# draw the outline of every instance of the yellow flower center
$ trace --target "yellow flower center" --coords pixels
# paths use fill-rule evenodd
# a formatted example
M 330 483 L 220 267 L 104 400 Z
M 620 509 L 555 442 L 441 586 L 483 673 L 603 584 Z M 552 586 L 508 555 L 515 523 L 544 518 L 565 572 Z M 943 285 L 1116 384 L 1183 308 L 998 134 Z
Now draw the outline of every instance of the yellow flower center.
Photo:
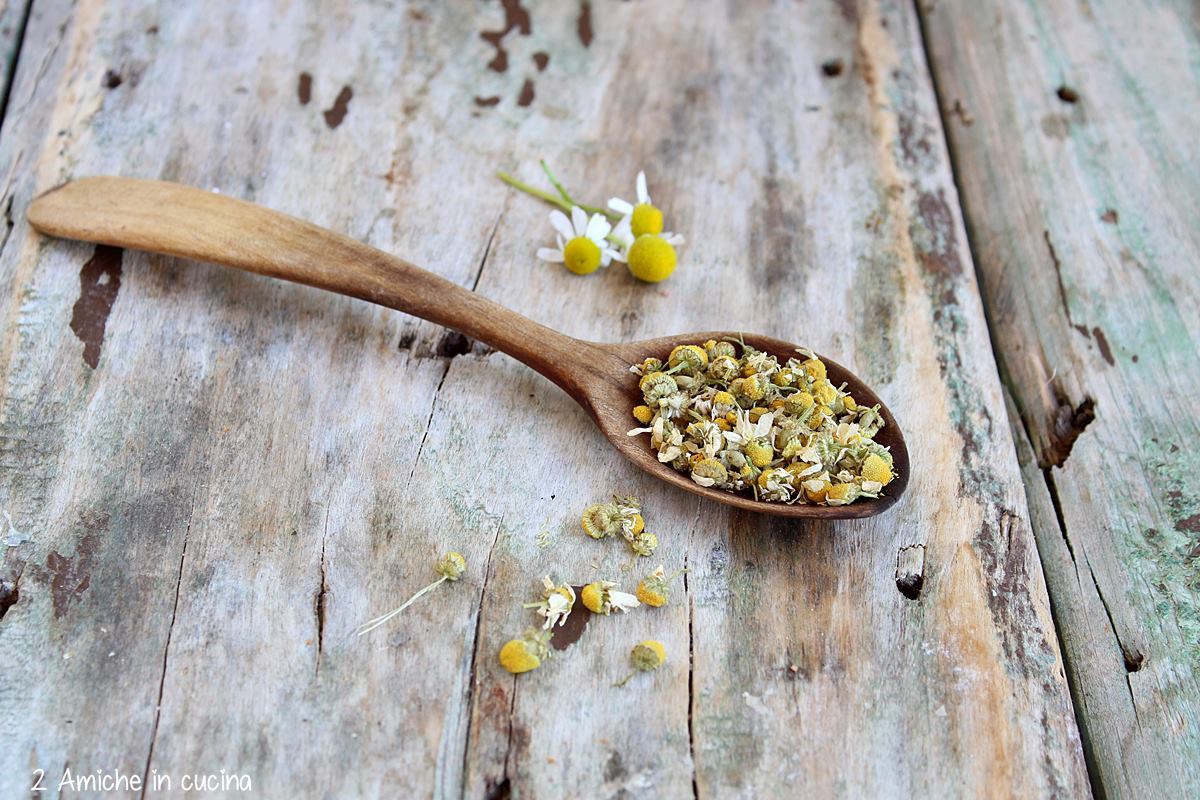
M 637 237 L 647 234 L 655 235 L 661 233 L 663 229 L 663 216 L 661 211 L 651 204 L 644 203 L 635 206 L 630 219 L 632 233 Z
M 525 642 L 521 640 L 511 640 L 502 647 L 499 656 L 500 663 L 509 673 L 517 674 L 529 671 L 540 666 L 541 660 L 533 653 Z
M 602 613 L 603 603 L 603 586 L 599 583 L 592 583 L 585 586 L 581 593 L 581 598 L 582 602 L 587 609 L 594 613 Z
M 630 248 L 627 257 L 628 266 L 631 272 L 637 279 L 651 283 L 663 281 L 672 274 L 676 266 L 677 258 L 674 247 L 658 235 L 643 235 L 638 237 Z
M 588 237 L 576 237 L 568 242 L 564 248 L 564 262 L 567 269 L 576 274 L 585 275 L 593 272 L 600 266 L 601 258 L 601 252 L 599 246 Z
M 864 479 L 877 482 L 886 485 L 894 478 L 890 467 L 884 459 L 876 454 L 870 454 L 864 461 L 862 465 L 861 474 Z

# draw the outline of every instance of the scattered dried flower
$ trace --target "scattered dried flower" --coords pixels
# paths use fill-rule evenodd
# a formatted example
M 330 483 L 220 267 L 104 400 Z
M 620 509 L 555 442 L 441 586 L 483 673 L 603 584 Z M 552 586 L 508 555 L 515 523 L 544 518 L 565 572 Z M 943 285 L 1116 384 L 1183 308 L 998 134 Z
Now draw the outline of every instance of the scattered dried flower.
M 548 576 L 544 576 L 542 599 L 531 603 L 524 604 L 525 608 L 534 608 L 537 614 L 545 618 L 543 628 L 548 629 L 565 623 L 573 608 L 576 598 L 573 588 L 567 584 L 556 585 Z
M 631 652 L 631 660 L 634 670 L 614 686 L 623 686 L 638 672 L 652 671 L 658 669 L 666 660 L 665 646 L 661 642 L 654 640 L 645 640 L 634 646 Z
M 653 607 L 661 607 L 668 604 L 669 598 L 669 585 L 675 576 L 668 578 L 665 573 L 665 567 L 661 565 L 642 580 L 637 587 L 636 596 L 643 604 Z
M 614 610 L 625 613 L 639 605 L 639 599 L 631 594 L 613 590 L 617 583 L 610 581 L 602 580 L 587 584 L 581 591 L 581 599 L 584 606 L 594 613 L 604 615 L 608 615 Z
M 382 625 L 402 612 L 420 597 L 432 590 L 445 581 L 458 581 L 465 572 L 466 566 L 465 558 L 458 552 L 450 551 L 441 556 L 436 563 L 435 569 L 441 576 L 438 580 L 419 590 L 399 607 L 387 613 L 365 623 L 357 629 L 357 635 L 363 635 Z
M 524 673 L 537 668 L 550 656 L 550 642 L 551 634 L 545 630 L 530 629 L 520 638 L 508 641 L 499 652 L 499 661 L 503 668 L 514 674 Z

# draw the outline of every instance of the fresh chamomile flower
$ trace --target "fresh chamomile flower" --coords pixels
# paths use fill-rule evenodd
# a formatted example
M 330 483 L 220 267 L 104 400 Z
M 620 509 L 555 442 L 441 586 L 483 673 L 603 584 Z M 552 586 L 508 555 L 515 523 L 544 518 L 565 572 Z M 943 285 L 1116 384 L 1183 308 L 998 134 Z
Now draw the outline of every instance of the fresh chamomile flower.
M 529 629 L 522 637 L 508 641 L 499 652 L 499 662 L 509 673 L 518 674 L 538 668 L 550 655 L 550 632 L 543 630 Z
M 639 280 L 649 283 L 656 283 L 667 279 L 675 270 L 677 263 L 676 247 L 682 243 L 682 237 L 675 236 L 670 239 L 657 234 L 643 234 L 632 241 L 624 253 L 624 260 L 633 276 Z
M 523 607 L 536 609 L 537 614 L 545 618 L 543 629 L 550 629 L 557 625 L 564 624 L 573 608 L 576 598 L 573 588 L 569 584 L 556 585 L 548 576 L 544 576 L 542 599 L 531 603 L 526 603 Z
M 585 211 L 573 205 L 570 218 L 560 210 L 551 211 L 548 218 L 557 232 L 557 248 L 539 248 L 537 254 L 540 259 L 554 263 L 562 263 L 573 273 L 583 275 L 592 273 L 601 266 L 608 266 L 614 257 L 620 255 L 610 245 L 606 237 L 611 233 L 611 225 L 601 213 L 593 214 L 589 220 Z
M 465 572 L 466 566 L 465 558 L 459 552 L 449 551 L 440 557 L 436 563 L 435 568 L 441 577 L 437 580 L 413 594 L 410 598 L 397 608 L 365 623 L 358 628 L 357 634 L 362 635 L 382 625 L 402 612 L 419 598 L 446 581 L 457 582 Z
M 610 199 L 608 203 L 609 208 L 623 216 L 617 228 L 627 227 L 630 242 L 643 235 L 661 235 L 674 244 L 682 244 L 682 237 L 678 237 L 677 241 L 671 241 L 676 238 L 675 234 L 663 233 L 663 215 L 660 209 L 653 205 L 648 189 L 644 171 L 639 171 L 636 182 L 636 204 L 616 197 Z
M 615 610 L 625 613 L 639 605 L 639 599 L 633 595 L 613 589 L 618 585 L 613 581 L 601 580 L 586 585 L 581 592 L 581 600 L 584 606 L 594 613 L 606 616 Z
M 645 640 L 635 645 L 630 656 L 634 671 L 613 686 L 623 686 L 638 672 L 644 672 L 656 670 L 666 661 L 666 653 L 664 645 L 660 642 L 655 640 Z

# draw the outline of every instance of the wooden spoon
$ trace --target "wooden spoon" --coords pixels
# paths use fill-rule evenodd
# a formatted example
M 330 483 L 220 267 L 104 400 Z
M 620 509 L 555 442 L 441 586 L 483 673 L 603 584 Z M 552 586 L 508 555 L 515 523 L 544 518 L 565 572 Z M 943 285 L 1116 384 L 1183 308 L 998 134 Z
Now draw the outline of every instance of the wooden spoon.
M 628 367 L 652 355 L 665 359 L 674 346 L 741 335 L 746 343 L 784 359 L 795 354 L 795 345 L 765 336 L 726 331 L 689 333 L 630 343 L 602 344 L 577 340 L 532 321 L 454 283 L 369 246 L 295 218 L 244 201 L 172 183 L 115 177 L 98 177 L 76 180 L 43 194 L 32 202 L 26 215 L 35 229 L 50 235 L 216 263 L 321 288 L 393 308 L 455 330 L 505 352 L 553 381 L 585 408 L 614 447 L 642 469 L 689 492 L 746 510 L 788 517 L 830 519 L 867 517 L 884 511 L 904 493 L 910 469 L 906 446 L 896 421 L 872 390 L 839 364 L 822 356 L 833 385 L 845 384 L 860 404 L 878 405 L 886 425 L 876 439 L 891 450 L 897 475 L 881 498 L 835 507 L 761 502 L 722 490 L 700 487 L 687 476 L 658 461 L 646 435 L 631 437 L 626 432 L 638 425 L 630 413 L 642 400 L 637 377 Z

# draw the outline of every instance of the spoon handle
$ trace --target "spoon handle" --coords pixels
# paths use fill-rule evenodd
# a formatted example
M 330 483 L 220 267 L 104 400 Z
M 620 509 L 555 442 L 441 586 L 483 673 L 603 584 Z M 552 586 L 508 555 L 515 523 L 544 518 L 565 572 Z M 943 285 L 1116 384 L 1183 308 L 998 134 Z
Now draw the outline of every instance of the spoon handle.
M 584 403 L 579 371 L 571 366 L 613 357 L 596 346 L 556 332 L 450 281 L 362 243 L 262 206 L 174 183 L 117 177 L 97 177 L 75 180 L 37 197 L 26 213 L 35 230 L 51 235 L 214 263 L 300 283 L 373 302 L 452 328 L 502 351 L 542 373 Z

